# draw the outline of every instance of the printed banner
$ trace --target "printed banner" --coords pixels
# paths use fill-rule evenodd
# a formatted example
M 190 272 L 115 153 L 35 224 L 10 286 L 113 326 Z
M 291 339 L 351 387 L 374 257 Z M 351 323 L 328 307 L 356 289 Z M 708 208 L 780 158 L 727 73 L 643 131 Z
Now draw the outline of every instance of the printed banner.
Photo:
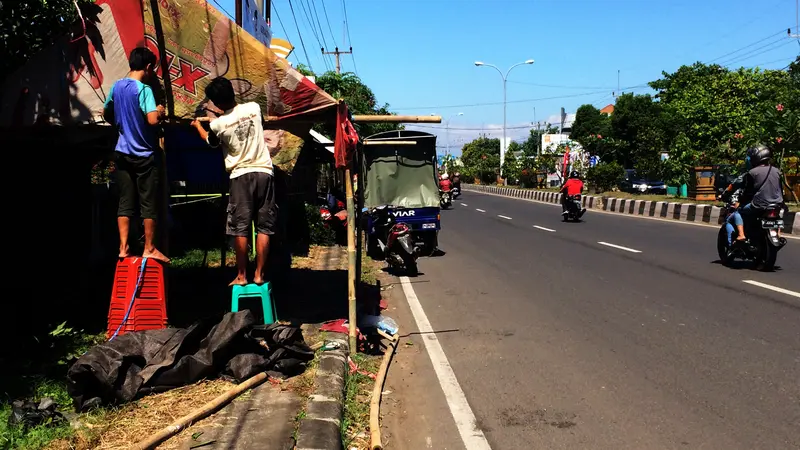
M 159 14 L 153 14 L 150 0 L 99 0 L 85 12 L 87 35 L 73 42 L 64 39 L 33 58 L 22 68 L 7 78 L 1 92 L 0 126 L 21 126 L 36 123 L 68 124 L 102 122 L 102 108 L 106 95 L 115 81 L 126 76 L 128 70 L 128 55 L 133 48 L 144 44 L 159 57 L 158 73 L 161 77 L 165 67 L 171 81 L 175 117 L 191 119 L 204 99 L 204 88 L 214 77 L 225 76 L 234 82 L 240 101 L 255 101 L 261 105 L 263 114 L 275 118 L 286 118 L 330 109 L 331 118 L 335 113 L 336 101 L 297 71 L 204 0 L 157 0 Z M 159 24 L 163 31 L 167 53 L 162 56 L 158 50 L 156 29 Z M 154 23 L 157 16 L 161 24 Z

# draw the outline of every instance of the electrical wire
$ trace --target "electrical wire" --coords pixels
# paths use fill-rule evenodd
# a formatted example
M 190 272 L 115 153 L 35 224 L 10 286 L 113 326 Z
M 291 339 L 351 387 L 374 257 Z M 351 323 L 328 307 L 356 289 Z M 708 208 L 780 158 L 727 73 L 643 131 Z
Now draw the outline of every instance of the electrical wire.
M 335 46 L 338 46 L 337 41 L 333 32 L 325 4 L 325 0 L 321 0 L 321 2 L 323 9 L 326 22 L 333 42 Z
M 285 27 L 279 14 L 277 9 L 274 4 L 274 2 L 271 2 L 272 8 L 274 10 L 275 14 L 278 19 L 280 26 L 284 34 L 285 39 L 289 40 L 289 35 L 285 28 Z M 300 61 L 296 53 L 297 52 L 292 51 L 289 56 L 293 56 L 295 60 L 300 65 Z
M 350 47 L 352 48 L 352 40 L 350 36 L 349 23 L 347 16 L 346 0 L 342 0 L 342 4 L 344 16 L 344 21 L 347 38 Z M 354 55 L 351 49 L 350 55 L 353 62 L 354 70 L 358 77 L 358 71 Z
M 731 55 L 733 55 L 741 51 L 749 48 L 760 43 L 770 39 L 780 34 L 785 33 L 786 28 L 784 27 L 778 32 L 759 40 L 748 45 L 733 51 L 725 54 L 709 61 L 705 64 L 710 64 L 721 59 L 723 59 Z
M 305 47 L 304 42 L 301 35 L 294 10 L 292 5 L 291 0 L 288 1 L 290 8 L 298 34 L 304 54 L 306 58 L 306 61 L 310 70 L 314 72 L 311 62 Z
M 307 11 L 306 7 L 308 4 L 308 0 L 298 0 L 306 20 L 306 24 L 311 28 L 312 33 L 316 40 L 319 47 L 324 49 L 326 47 L 320 39 L 319 35 L 309 12 L 311 10 L 310 5 Z M 331 71 L 331 61 L 329 55 L 325 55 L 323 52 L 322 58 L 327 71 Z
M 725 66 L 738 63 L 759 55 L 773 51 L 791 42 L 786 37 L 782 37 L 778 39 L 762 46 L 726 61 L 718 64 Z M 758 51 L 766 48 L 771 47 L 766 50 L 759 52 Z
M 498 105 L 502 105 L 504 102 L 488 102 L 486 103 L 463 104 L 457 105 L 422 106 L 414 107 L 410 107 L 392 108 L 396 110 L 435 109 L 443 109 L 469 107 L 487 106 Z M 518 100 L 510 100 L 504 103 L 526 103 L 538 101 L 559 99 L 602 94 L 608 93 L 606 89 L 599 91 L 595 91 L 579 93 L 568 95 L 557 96 Z M 639 86 L 633 86 L 620 88 L 623 90 L 635 90 L 645 86 L 643 85 Z

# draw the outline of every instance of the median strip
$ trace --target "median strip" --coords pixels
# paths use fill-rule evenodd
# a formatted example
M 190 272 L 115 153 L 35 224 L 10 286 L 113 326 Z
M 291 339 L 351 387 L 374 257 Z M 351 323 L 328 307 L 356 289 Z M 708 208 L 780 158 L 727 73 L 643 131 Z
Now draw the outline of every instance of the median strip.
M 598 244 L 630 252 L 635 253 L 641 253 L 641 251 L 630 248 L 617 245 L 605 242 L 600 241 Z
M 543 227 L 537 225 L 533 225 L 534 228 L 545 231 L 550 232 L 555 232 L 556 230 Z
M 763 288 L 788 295 L 798 298 L 800 298 L 800 293 L 793 291 L 774 286 L 752 280 L 741 280 L 745 283 Z

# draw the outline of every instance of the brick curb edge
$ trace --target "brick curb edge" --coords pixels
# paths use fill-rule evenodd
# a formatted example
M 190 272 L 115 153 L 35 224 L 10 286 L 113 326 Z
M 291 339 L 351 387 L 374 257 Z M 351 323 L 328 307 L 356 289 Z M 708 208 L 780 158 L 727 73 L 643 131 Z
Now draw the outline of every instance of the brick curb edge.
M 305 416 L 301 419 L 297 435 L 295 450 L 342 450 L 342 445 L 340 428 L 343 415 L 345 382 L 349 349 L 347 335 L 339 333 L 329 333 L 326 341 L 339 343 L 339 349 L 325 351 L 322 353 L 314 380 L 314 390 L 308 399 Z
M 581 200 L 585 208 L 616 212 L 621 214 L 636 215 L 715 225 L 721 224 L 724 220 L 724 216 L 721 212 L 722 208 L 716 206 L 691 203 L 678 203 L 662 201 L 653 201 L 584 195 Z M 554 204 L 560 204 L 560 194 L 556 192 L 481 185 L 465 185 L 461 187 L 466 191 L 474 191 L 494 194 L 509 197 Z M 793 235 L 800 235 L 800 226 L 797 219 L 798 213 L 794 212 L 787 212 L 784 218 L 785 227 L 784 232 Z

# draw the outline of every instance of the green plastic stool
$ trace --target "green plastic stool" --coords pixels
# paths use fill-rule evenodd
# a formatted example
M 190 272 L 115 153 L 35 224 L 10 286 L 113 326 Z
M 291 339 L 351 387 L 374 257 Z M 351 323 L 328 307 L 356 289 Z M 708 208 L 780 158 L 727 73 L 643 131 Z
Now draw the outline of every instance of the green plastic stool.
M 240 299 L 255 298 L 259 298 L 261 302 L 264 321 L 264 324 L 270 324 L 276 321 L 277 315 L 273 304 L 271 300 L 271 283 L 268 282 L 261 285 L 251 284 L 243 285 L 234 285 L 232 291 L 232 296 L 231 311 L 235 312 L 239 311 L 239 303 Z

